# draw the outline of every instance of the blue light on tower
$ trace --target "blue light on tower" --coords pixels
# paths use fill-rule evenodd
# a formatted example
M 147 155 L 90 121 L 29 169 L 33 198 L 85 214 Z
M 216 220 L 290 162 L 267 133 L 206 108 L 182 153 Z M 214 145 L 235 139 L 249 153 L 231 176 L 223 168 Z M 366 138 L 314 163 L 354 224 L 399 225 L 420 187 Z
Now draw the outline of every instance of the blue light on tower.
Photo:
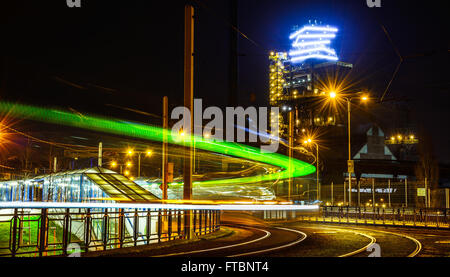
M 292 45 L 293 49 L 289 52 L 290 60 L 292 63 L 302 62 L 308 59 L 320 59 L 336 61 L 339 60 L 334 49 L 330 48 L 331 41 L 335 38 L 338 29 L 327 25 L 325 26 L 310 24 L 302 27 L 302 28 L 291 34 L 289 38 L 294 40 Z

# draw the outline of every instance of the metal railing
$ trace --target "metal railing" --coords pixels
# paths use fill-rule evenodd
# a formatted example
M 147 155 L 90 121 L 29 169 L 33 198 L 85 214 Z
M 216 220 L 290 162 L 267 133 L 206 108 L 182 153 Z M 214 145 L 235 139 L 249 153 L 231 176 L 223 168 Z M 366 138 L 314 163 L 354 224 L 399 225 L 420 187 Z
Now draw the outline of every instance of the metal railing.
M 450 209 L 424 208 L 394 208 L 364 207 L 332 206 L 324 206 L 321 210 L 318 221 L 326 222 L 349 223 L 363 224 L 382 225 L 413 227 L 422 227 L 441 228 L 450 229 Z
M 268 211 L 254 214 L 268 221 L 277 221 L 281 220 L 286 221 L 301 221 L 327 223 L 343 223 L 354 224 L 377 225 L 387 226 L 406 227 L 450 229 L 450 209 L 424 208 L 384 208 L 337 206 L 325 206 L 320 208 L 317 212 L 300 212 L 290 211 L 286 212 L 278 211 Z
M 60 209 L 49 208 L 29 209 L 16 208 L 12 209 L 0 209 L 0 256 L 12 256 L 38 257 L 56 255 L 71 255 L 73 251 L 81 253 L 92 251 L 98 251 L 158 243 L 172 240 L 190 238 L 184 220 L 192 217 L 191 222 L 193 233 L 197 235 L 206 234 L 220 229 L 220 211 L 216 210 L 143 209 L 95 208 L 72 208 Z

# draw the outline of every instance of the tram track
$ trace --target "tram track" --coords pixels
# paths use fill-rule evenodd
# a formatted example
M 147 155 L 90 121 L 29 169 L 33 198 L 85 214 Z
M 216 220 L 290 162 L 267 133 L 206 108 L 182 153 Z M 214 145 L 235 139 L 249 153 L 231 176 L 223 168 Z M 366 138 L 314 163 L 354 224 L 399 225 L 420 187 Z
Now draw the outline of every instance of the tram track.
M 264 227 L 259 227 L 247 226 L 239 224 L 225 224 L 225 226 L 236 228 L 249 229 L 254 231 L 261 232 L 263 235 L 249 241 L 217 247 L 187 251 L 151 256 L 154 257 L 163 257 L 186 256 L 195 254 L 197 255 L 201 255 L 204 253 L 211 253 L 217 251 L 221 251 L 238 249 L 240 247 L 248 247 L 253 248 L 256 246 L 256 249 L 249 249 L 241 252 L 233 253 L 224 256 L 227 257 L 235 257 L 250 256 L 254 255 L 267 253 L 287 248 L 295 245 L 300 243 L 307 238 L 307 234 L 301 231 L 293 229 L 282 227 L 272 227 L 268 228 Z M 293 233 L 296 235 L 296 239 L 282 244 L 276 243 L 275 242 L 276 246 L 260 249 L 261 245 L 256 245 L 258 243 L 264 242 L 262 244 L 273 243 L 268 240 L 272 237 L 274 231 L 268 231 L 274 229 L 277 231 L 281 231 Z

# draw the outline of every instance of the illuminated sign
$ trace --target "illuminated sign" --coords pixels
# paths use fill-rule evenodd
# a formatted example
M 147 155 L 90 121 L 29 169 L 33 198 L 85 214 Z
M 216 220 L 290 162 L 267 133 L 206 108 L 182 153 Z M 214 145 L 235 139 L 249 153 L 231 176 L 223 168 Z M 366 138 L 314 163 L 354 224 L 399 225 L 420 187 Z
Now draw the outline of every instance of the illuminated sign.
M 338 29 L 327 25 L 325 26 L 312 24 L 304 26 L 290 35 L 290 39 L 295 41 L 292 44 L 293 49 L 289 53 L 291 62 L 295 63 L 298 62 L 302 62 L 308 59 L 320 59 L 337 61 L 338 58 L 334 49 L 330 48 L 331 41 L 335 38 Z

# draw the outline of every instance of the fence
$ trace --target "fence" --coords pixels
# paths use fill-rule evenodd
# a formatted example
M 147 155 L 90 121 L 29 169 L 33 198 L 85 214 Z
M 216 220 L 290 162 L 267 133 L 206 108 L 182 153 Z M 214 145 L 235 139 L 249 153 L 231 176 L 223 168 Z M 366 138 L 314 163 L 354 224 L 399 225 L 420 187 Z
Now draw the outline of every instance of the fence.
M 376 206 L 389 208 L 393 207 L 438 208 L 450 208 L 450 196 L 449 189 L 439 188 L 432 188 L 426 187 L 425 183 L 420 181 L 404 180 L 374 179 L 371 178 L 367 179 L 361 179 L 357 182 L 354 178 L 351 188 L 351 206 Z M 348 181 L 343 184 L 332 183 L 321 185 L 321 196 L 320 200 L 331 205 L 336 205 L 340 203 L 347 206 L 349 199 L 349 192 Z
M 157 210 L 137 209 L 121 209 L 109 208 L 95 209 L 91 208 L 63 209 L 15 209 L 0 209 L 0 256 L 26 256 L 31 257 L 57 255 L 70 255 L 72 250 L 79 252 L 100 251 L 156 243 L 189 237 L 189 233 L 185 227 L 184 220 L 190 218 L 186 215 L 191 214 L 193 231 L 197 236 L 215 231 L 220 228 L 220 211 L 214 210 L 183 210 L 161 209 Z
M 289 220 L 324 223 L 341 223 L 356 224 L 375 225 L 390 226 L 413 227 L 421 227 L 445 229 L 450 229 L 450 209 L 420 208 L 382 208 L 362 207 L 334 206 L 323 206 L 319 211 L 310 213 L 290 211 L 268 211 L 263 213 L 255 213 L 255 215 L 269 221 Z

